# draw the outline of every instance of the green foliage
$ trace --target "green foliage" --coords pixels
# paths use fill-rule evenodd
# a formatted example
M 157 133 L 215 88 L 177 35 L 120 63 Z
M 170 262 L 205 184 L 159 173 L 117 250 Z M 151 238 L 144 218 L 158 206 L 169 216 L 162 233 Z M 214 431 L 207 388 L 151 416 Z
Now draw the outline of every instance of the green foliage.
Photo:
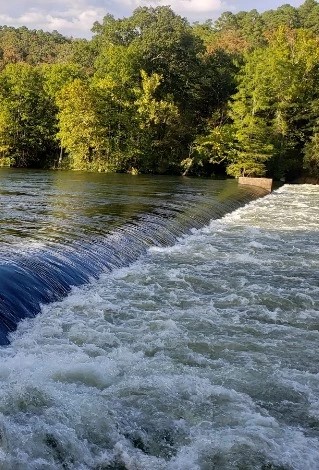
M 205 47 L 211 42 L 212 38 L 214 35 L 214 29 L 212 20 L 208 19 L 210 20 L 207 20 L 203 23 L 195 22 L 192 26 L 193 33 L 202 40 L 205 46 Z
M 312 176 L 319 177 L 319 134 L 315 133 L 312 137 L 310 141 L 306 144 L 305 149 L 304 168 L 308 174 Z
M 0 69 L 10 63 L 25 62 L 33 65 L 37 65 L 41 63 L 52 63 L 56 61 L 61 49 L 71 43 L 71 40 L 64 37 L 56 31 L 49 33 L 39 30 L 30 30 L 25 27 L 16 28 L 5 26 L 0 26 Z
M 135 91 L 137 98 L 135 102 L 140 132 L 139 135 L 139 147 L 142 154 L 140 164 L 142 170 L 162 173 L 167 171 L 168 168 L 173 166 L 177 163 L 174 158 L 176 154 L 176 150 L 179 146 L 178 137 L 175 132 L 178 130 L 178 123 L 180 119 L 178 107 L 173 102 L 172 97 L 167 96 L 166 100 L 156 98 L 156 92 L 161 82 L 161 77 L 155 73 L 150 76 L 142 69 L 141 74 L 142 81 L 141 87 Z
M 288 4 L 280 6 L 277 10 L 270 10 L 263 13 L 262 16 L 266 30 L 274 31 L 281 27 L 286 27 L 292 29 L 300 27 L 300 19 L 297 8 L 295 8 Z
M 97 54 L 97 52 L 92 41 L 89 41 L 85 39 L 75 39 L 65 47 L 65 55 L 61 54 L 64 52 L 61 47 L 58 58 L 58 62 L 67 63 L 71 63 L 75 64 L 79 67 L 88 75 L 92 75 L 94 72 L 94 64 Z
M 100 53 L 96 62 L 97 73 L 99 77 L 108 74 L 127 83 L 131 82 L 135 86 L 140 79 L 140 70 L 144 70 L 150 75 L 156 73 L 162 76 L 161 84 L 156 93 L 164 95 L 171 94 L 180 107 L 192 109 L 195 101 L 202 71 L 199 55 L 205 51 L 203 43 L 194 33 L 187 21 L 174 13 L 169 7 L 162 7 L 152 8 L 142 7 L 135 10 L 130 18 L 118 20 L 109 15 L 105 17 L 102 24 L 95 24 L 94 29 L 95 34 L 94 41 L 100 46 Z
M 232 125 L 226 124 L 215 124 L 206 135 L 202 135 L 197 137 L 190 149 L 190 155 L 182 161 L 183 175 L 187 175 L 189 173 L 200 175 L 201 174 L 211 174 L 215 173 L 216 164 L 224 169 L 224 163 L 232 160 L 234 156 L 234 129 Z
M 101 49 L 100 53 L 95 62 L 95 78 L 103 78 L 106 76 L 110 76 L 115 81 L 122 84 L 124 86 L 132 88 L 139 82 L 140 73 L 139 54 L 134 45 L 126 46 L 115 44 L 107 44 Z
M 300 7 L 298 11 L 301 25 L 305 28 L 317 34 L 319 33 L 319 3 L 314 0 L 306 0 Z
M 48 95 L 54 100 L 59 91 L 67 84 L 72 82 L 77 78 L 84 78 L 84 75 L 79 66 L 73 63 L 57 63 L 55 64 L 44 64 L 40 69 L 43 75 L 44 79 L 44 88 Z
M 294 177 L 301 171 L 303 164 L 302 148 L 311 134 L 312 123 L 316 115 L 311 111 L 313 101 L 317 99 L 318 65 L 319 54 L 318 40 L 310 31 L 301 30 L 292 30 L 281 27 L 269 38 L 267 46 L 257 48 L 245 56 L 245 62 L 238 75 L 238 90 L 231 101 L 229 116 L 232 120 L 235 131 L 234 140 L 236 158 L 228 158 L 227 173 L 234 176 L 245 175 L 261 176 L 267 172 L 276 177 Z
M 243 176 L 254 176 L 252 177 L 264 176 L 266 172 L 266 167 L 265 162 L 271 157 L 273 148 L 272 145 L 264 141 L 263 138 L 268 136 L 258 122 L 254 122 L 253 125 L 246 129 L 244 133 L 235 135 L 237 138 L 238 147 L 235 154 L 231 159 L 229 159 L 226 171 L 228 175 L 236 177 Z
M 306 0 L 298 9 L 287 4 L 260 14 L 256 9 L 237 13 L 225 12 L 214 24 L 211 20 L 191 25 L 167 6 L 137 8 L 129 18 L 117 19 L 108 13 L 101 23 L 94 23 L 92 40 L 65 38 L 57 32 L 49 33 L 25 28 L 0 27 L 0 165 L 63 167 L 92 170 L 164 173 L 168 172 L 202 174 L 225 172 L 232 176 L 265 174 L 280 178 L 294 178 L 303 170 L 314 175 L 318 170 L 319 100 L 319 43 L 319 4 L 314 0 Z
M 57 135 L 61 143 L 61 147 L 69 154 L 71 168 L 78 170 L 90 169 L 92 163 L 95 163 L 103 152 L 103 132 L 98 118 L 96 98 L 93 92 L 86 82 L 80 79 L 76 79 L 72 82 L 67 84 L 62 88 L 57 97 L 57 104 L 59 108 L 58 121 L 59 131 Z
M 50 162 L 56 146 L 54 141 L 55 129 L 55 121 L 54 112 L 49 99 L 45 92 L 43 79 L 38 69 L 26 64 L 12 64 L 7 66 L 0 75 L 0 144 L 2 156 L 9 157 L 15 166 L 47 166 Z
M 96 110 L 98 114 L 99 122 L 103 129 L 103 134 L 105 151 L 102 161 L 100 157 L 100 171 L 131 171 L 131 169 L 136 167 L 138 158 L 140 151 L 136 144 L 138 132 L 138 121 L 134 104 L 135 94 L 128 86 L 124 86 L 122 82 L 113 79 L 112 76 L 109 75 L 102 79 L 95 79 L 93 83 L 93 87 L 96 98 Z
M 144 70 L 149 74 L 158 73 L 163 77 L 161 88 L 163 94 L 172 94 L 176 102 L 185 105 L 189 102 L 189 100 L 193 101 L 194 89 L 197 83 L 199 62 L 198 54 L 205 51 L 202 41 L 194 35 L 192 29 L 186 20 L 177 15 L 168 7 L 147 8 L 145 7 L 136 10 L 132 16 L 132 21 L 136 29 L 141 31 L 140 35 L 133 40 L 141 55 L 140 69 Z
M 134 150 L 130 152 L 135 165 L 139 164 L 142 171 L 161 172 L 171 170 L 176 171 L 194 137 L 217 106 L 222 106 L 229 95 L 229 89 L 233 89 L 233 75 L 234 68 L 228 56 L 220 51 L 218 54 L 207 56 L 202 40 L 197 36 L 186 20 L 177 15 L 168 7 L 148 8 L 137 8 L 129 19 L 116 20 L 111 15 L 107 15 L 101 24 L 95 23 L 94 28 L 95 36 L 93 40 L 100 51 L 96 61 L 95 82 L 106 79 L 117 84 L 117 90 L 131 105 L 125 107 L 126 113 L 130 107 L 132 115 L 130 119 L 136 128 L 131 130 L 129 124 L 124 126 L 127 136 Z M 152 92 L 146 89 L 149 79 L 153 84 Z

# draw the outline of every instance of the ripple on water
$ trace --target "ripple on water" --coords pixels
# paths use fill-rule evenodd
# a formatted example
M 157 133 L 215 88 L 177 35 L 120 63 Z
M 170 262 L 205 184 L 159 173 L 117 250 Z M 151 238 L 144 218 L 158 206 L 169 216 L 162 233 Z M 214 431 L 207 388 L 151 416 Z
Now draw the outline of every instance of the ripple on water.
M 1 350 L 0 389 L 0 469 L 44 469 L 209 470 L 249 469 L 271 470 L 311 470 L 319 468 L 318 401 L 319 397 L 318 350 L 318 257 L 306 262 L 309 247 L 318 248 L 318 207 L 314 210 L 313 199 L 319 198 L 319 190 L 302 186 L 284 188 L 184 237 L 172 247 L 151 249 L 133 265 L 106 273 L 86 286 L 76 288 L 61 302 L 45 306 L 38 317 L 21 323 L 9 346 Z M 303 212 L 303 219 L 295 211 L 295 229 L 291 228 L 285 217 L 290 207 Z M 311 231 L 303 228 L 305 213 L 311 223 Z M 278 223 L 271 222 L 276 212 Z M 297 199 L 303 202 L 297 209 Z

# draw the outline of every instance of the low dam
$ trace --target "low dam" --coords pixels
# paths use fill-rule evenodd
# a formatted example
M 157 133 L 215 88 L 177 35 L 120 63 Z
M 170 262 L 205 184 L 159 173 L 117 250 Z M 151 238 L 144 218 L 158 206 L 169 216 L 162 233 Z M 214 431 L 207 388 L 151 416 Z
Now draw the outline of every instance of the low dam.
M 99 175 L 46 172 L 25 172 L 4 170 L 0 172 L 1 232 L 1 257 L 0 276 L 2 345 L 0 349 L 0 466 L 5 469 L 205 470 L 210 469 L 315 469 L 319 460 L 318 392 L 319 232 L 319 188 L 312 185 L 285 185 L 271 194 L 258 188 L 240 186 L 234 181 L 222 181 Z

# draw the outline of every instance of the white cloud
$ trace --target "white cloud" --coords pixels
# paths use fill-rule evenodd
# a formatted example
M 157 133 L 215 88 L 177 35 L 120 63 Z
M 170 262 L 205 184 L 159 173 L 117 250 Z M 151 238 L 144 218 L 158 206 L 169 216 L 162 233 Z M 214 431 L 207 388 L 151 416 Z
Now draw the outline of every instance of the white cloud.
M 171 0 L 169 3 L 173 10 L 177 12 L 188 12 L 192 14 L 212 13 L 214 11 L 222 9 L 222 1 L 218 0 Z M 167 5 L 168 2 L 164 0 L 155 0 L 152 2 L 134 2 L 137 3 L 152 3 L 158 5 Z
M 101 0 L 32 0 L 28 1 L 20 0 L 0 0 L 0 24 L 5 25 L 20 26 L 24 25 L 32 29 L 41 29 L 51 31 L 55 29 L 64 34 L 70 36 L 90 36 L 90 29 L 95 21 L 101 21 L 106 14 L 110 13 L 117 17 L 129 16 L 136 7 L 140 6 L 160 6 L 169 4 L 175 12 L 184 16 L 188 17 L 190 21 L 199 20 L 204 20 L 208 18 L 215 17 L 224 9 L 222 0 Z
M 159 6 L 170 5 L 173 10 L 177 13 L 188 18 L 190 21 L 198 19 L 205 19 L 218 16 L 226 8 L 225 3 L 228 0 L 123 0 L 117 3 L 117 9 L 121 8 L 121 11 L 125 9 L 130 12 L 139 6 Z
M 106 14 L 110 13 L 117 17 L 126 17 L 131 15 L 134 9 L 140 6 L 155 6 L 170 5 L 175 12 L 187 18 L 191 21 L 204 21 L 209 18 L 216 19 L 223 11 L 230 10 L 234 11 L 250 9 L 256 5 L 257 8 L 261 7 L 260 2 L 253 2 L 253 0 L 0 0 L 0 25 L 20 26 L 24 25 L 32 29 L 41 29 L 49 31 L 56 29 L 61 33 L 70 36 L 89 37 L 91 27 L 95 21 L 101 21 Z M 264 8 L 275 8 L 285 1 L 281 0 L 269 0 L 264 3 Z M 292 5 L 300 5 L 304 0 L 289 0 Z
M 95 21 L 101 20 L 106 12 L 92 9 L 87 10 L 74 12 L 71 16 L 69 13 L 65 14 L 61 13 L 59 16 L 48 15 L 46 23 L 48 30 L 57 30 L 66 34 L 75 36 L 80 35 L 88 35 Z
M 43 2 L 40 7 L 35 7 L 23 9 L 16 9 L 17 14 L 9 13 L 0 14 L 0 25 L 25 26 L 31 29 L 42 29 L 48 31 L 57 30 L 63 34 L 71 36 L 89 36 L 91 27 L 96 20 L 101 20 L 106 13 L 104 8 L 85 6 L 83 1 L 83 8 L 79 8 L 79 2 L 72 1 L 64 2 L 65 8 L 63 8 L 62 2 L 54 2 L 55 8 L 51 8 Z M 0 0 L 0 9 L 2 3 Z

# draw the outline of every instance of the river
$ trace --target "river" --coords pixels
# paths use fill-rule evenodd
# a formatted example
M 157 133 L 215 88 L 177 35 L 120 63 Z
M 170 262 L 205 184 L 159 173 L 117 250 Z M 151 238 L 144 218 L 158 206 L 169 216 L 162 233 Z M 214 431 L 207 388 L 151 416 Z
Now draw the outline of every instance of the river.
M 311 470 L 319 468 L 319 318 L 319 185 L 286 185 L 268 195 L 252 188 L 238 188 L 234 181 L 222 181 L 101 175 L 3 170 L 0 174 L 2 219 L 0 239 L 2 248 L 1 255 L 2 346 L 0 353 L 0 468 L 4 470 L 44 469 L 145 470 L 210 470 L 214 469 Z

